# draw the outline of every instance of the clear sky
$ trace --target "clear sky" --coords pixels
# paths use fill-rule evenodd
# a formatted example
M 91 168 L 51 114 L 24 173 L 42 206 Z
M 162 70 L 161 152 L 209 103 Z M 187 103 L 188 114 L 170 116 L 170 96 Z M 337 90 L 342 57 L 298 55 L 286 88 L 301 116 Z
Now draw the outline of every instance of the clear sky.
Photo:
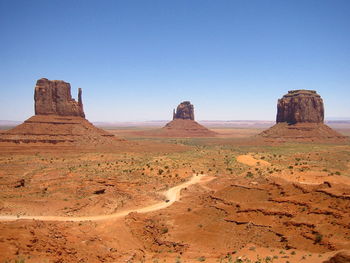
M 172 109 L 185 99 L 194 103 L 196 120 L 275 120 L 277 99 L 292 89 L 315 89 L 324 98 L 326 117 L 350 117 L 350 0 L 344 0 L 143 0 L 106 1 L 70 0 L 0 0 L 0 120 L 23 120 L 34 114 L 34 103 L 33 96 L 36 80 L 43 77 L 71 82 L 73 95 L 76 99 L 78 86 L 83 89 L 83 101 L 87 118 L 91 121 L 165 120 L 172 118 Z

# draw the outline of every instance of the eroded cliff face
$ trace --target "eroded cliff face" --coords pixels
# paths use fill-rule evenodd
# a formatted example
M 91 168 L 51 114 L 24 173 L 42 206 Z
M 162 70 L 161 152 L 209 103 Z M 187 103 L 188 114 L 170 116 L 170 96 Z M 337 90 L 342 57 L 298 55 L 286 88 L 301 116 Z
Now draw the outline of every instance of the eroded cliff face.
M 327 141 L 342 142 L 346 140 L 344 136 L 324 124 L 324 107 L 322 98 L 314 90 L 292 90 L 278 100 L 277 107 L 277 113 L 276 124 L 270 128 L 260 133 L 257 138 L 270 142 L 300 141 L 303 142 L 318 142 Z
M 38 80 L 36 84 L 34 97 L 35 103 L 35 115 L 47 115 L 70 116 L 79 116 L 85 118 L 83 107 L 82 98 L 82 91 L 83 90 L 79 89 L 78 96 L 78 102 L 73 99 L 71 95 L 71 87 L 69 83 L 59 80 L 50 80 L 43 78 Z
M 78 102 L 71 98 L 71 88 L 69 83 L 57 80 L 52 81 L 42 78 L 37 81 L 34 94 L 35 106 L 35 115 L 25 121 L 21 124 L 1 134 L 0 135 L 0 143 L 22 146 L 29 145 L 29 147 L 51 147 L 58 145 L 66 147 L 83 148 L 97 147 L 106 149 L 111 148 L 116 146 L 120 147 L 124 144 L 124 140 L 116 138 L 114 135 L 96 127 L 86 119 L 83 109 L 82 96 L 82 92 L 79 88 L 78 98 Z
M 276 123 L 285 122 L 290 124 L 303 123 L 323 123 L 324 119 L 324 110 L 323 101 L 321 97 L 315 91 L 309 90 L 294 90 L 290 91 L 280 99 L 278 100 L 277 109 L 277 114 Z
M 194 107 L 189 101 L 185 101 L 181 103 L 180 103 L 177 108 L 176 111 L 174 109 L 173 116 L 173 120 L 178 119 L 185 119 L 194 120 Z

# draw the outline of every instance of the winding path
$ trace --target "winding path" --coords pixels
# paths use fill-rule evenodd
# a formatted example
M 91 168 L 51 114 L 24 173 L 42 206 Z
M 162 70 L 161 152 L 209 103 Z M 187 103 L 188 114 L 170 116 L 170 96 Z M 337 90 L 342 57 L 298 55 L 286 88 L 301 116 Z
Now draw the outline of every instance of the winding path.
M 199 183 L 206 175 L 193 175 L 190 180 L 171 188 L 167 190 L 164 194 L 166 198 L 167 202 L 163 201 L 158 203 L 141 208 L 129 209 L 124 211 L 120 211 L 115 213 L 106 215 L 86 216 L 71 217 L 67 216 L 29 216 L 25 215 L 21 216 L 7 215 L 0 215 L 0 221 L 7 221 L 24 220 L 22 219 L 29 220 L 52 221 L 79 222 L 84 221 L 95 221 L 120 218 L 125 216 L 132 212 L 144 213 L 159 210 L 165 208 L 169 206 L 180 199 L 180 193 L 182 189 L 187 187 L 193 184 Z M 213 179 L 208 176 L 206 181 Z

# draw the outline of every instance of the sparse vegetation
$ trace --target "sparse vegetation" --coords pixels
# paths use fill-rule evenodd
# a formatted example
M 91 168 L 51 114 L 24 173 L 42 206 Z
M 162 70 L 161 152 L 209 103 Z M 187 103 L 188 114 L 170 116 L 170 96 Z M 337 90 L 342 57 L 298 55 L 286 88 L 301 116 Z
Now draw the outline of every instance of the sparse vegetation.
M 323 239 L 323 235 L 319 234 L 321 233 L 316 232 L 315 235 L 315 243 L 321 243 L 322 239 Z
M 300 179 L 311 183 L 313 179 L 323 181 L 316 176 L 326 176 L 330 174 L 347 177 L 348 171 L 349 150 L 346 144 L 341 152 L 328 145 L 307 145 L 247 146 L 230 145 L 230 140 L 188 139 L 171 139 L 171 144 L 190 146 L 185 152 L 178 152 L 118 153 L 104 153 L 102 158 L 99 153 L 69 153 L 61 154 L 17 155 L 0 157 L 0 169 L 2 178 L 6 179 L 0 196 L 4 203 L 9 204 L 6 208 L 22 217 L 21 208 L 17 200 L 25 198 L 30 203 L 35 204 L 35 200 L 56 205 L 49 208 L 59 216 L 75 216 L 96 214 L 98 210 L 103 214 L 110 214 L 136 205 L 141 206 L 142 202 L 151 203 L 162 199 L 162 192 L 189 179 L 193 173 L 210 175 L 216 179 L 212 183 L 189 187 L 181 193 L 182 201 L 169 208 L 162 211 L 127 218 L 128 227 L 142 240 L 157 240 L 162 246 L 151 244 L 158 252 L 157 257 L 163 253 L 172 253 L 172 262 L 187 262 L 186 253 L 181 254 L 181 245 L 189 243 L 188 239 L 178 234 L 182 223 L 186 222 L 186 227 L 206 236 L 221 235 L 223 241 L 229 238 L 238 243 L 250 238 L 248 229 L 256 229 L 261 224 L 278 233 L 274 226 L 285 227 L 298 214 L 302 214 L 301 225 L 288 225 L 290 232 L 283 233 L 286 237 L 282 244 L 289 244 L 288 235 L 293 231 L 303 240 L 302 234 L 308 237 L 307 243 L 321 250 L 324 237 L 316 232 L 310 235 L 308 221 L 309 216 L 315 212 L 322 216 L 323 209 L 316 210 L 312 203 L 317 187 L 296 183 Z M 284 262 L 296 260 L 307 262 L 309 258 L 294 250 L 290 251 L 275 249 L 274 253 L 256 260 L 237 257 L 237 251 L 229 251 L 230 255 L 222 258 L 222 263 L 231 262 Z M 96 242 L 93 222 L 72 224 L 72 235 L 86 231 L 90 242 Z M 342 201 L 336 200 L 337 210 L 327 209 L 329 221 L 337 223 L 337 214 L 348 215 L 343 210 Z M 66 239 L 67 229 L 62 228 L 57 233 L 54 225 L 50 223 L 50 230 L 56 241 L 70 243 Z M 237 161 L 237 156 L 250 154 L 260 161 L 260 165 L 246 165 Z M 15 182 L 24 177 L 26 183 L 24 187 L 14 189 Z M 229 231 L 214 231 L 212 221 L 221 227 L 228 227 Z M 106 189 L 102 195 L 92 195 L 98 189 Z M 170 143 L 170 139 L 152 139 L 148 140 Z M 47 212 L 38 205 L 34 208 L 41 214 Z M 267 237 L 262 232 L 260 236 L 253 237 L 260 241 Z M 196 254 L 194 259 L 211 260 Z M 334 190 L 323 185 L 321 191 Z M 259 216 L 266 218 L 266 222 L 259 222 Z M 321 195 L 325 198 L 331 198 L 318 191 L 317 196 Z M 283 182 L 278 181 L 275 177 L 284 178 Z M 154 219 L 155 225 L 146 225 Z M 239 235 L 232 236 L 233 231 L 238 231 Z M 35 237 L 41 232 L 34 229 Z M 249 250 L 259 251 L 255 246 Z M 303 194 L 311 199 L 302 199 Z M 108 246 L 101 237 L 103 246 Z M 220 185 L 221 179 L 226 185 Z M 240 229 L 244 229 L 244 234 L 240 233 Z M 343 238 L 343 233 L 336 233 Z M 156 236 L 151 235 L 155 229 Z M 19 206 L 9 206 L 15 203 Z M 42 228 L 48 228 L 49 223 Z M 155 262 L 163 260 L 158 258 Z

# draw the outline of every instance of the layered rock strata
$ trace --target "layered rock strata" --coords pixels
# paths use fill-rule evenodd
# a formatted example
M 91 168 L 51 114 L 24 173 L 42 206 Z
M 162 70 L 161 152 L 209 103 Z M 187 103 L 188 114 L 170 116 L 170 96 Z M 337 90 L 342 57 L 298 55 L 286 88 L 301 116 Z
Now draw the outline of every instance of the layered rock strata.
M 194 106 L 188 101 L 184 101 L 178 105 L 177 109 L 173 111 L 173 120 L 165 125 L 163 128 L 157 131 L 152 131 L 153 135 L 157 136 L 166 137 L 211 137 L 216 136 L 216 133 L 199 124 L 199 123 L 194 120 Z
M 322 97 L 312 90 L 292 90 L 278 100 L 277 107 L 277 111 L 276 124 L 272 127 L 264 131 L 258 135 L 259 138 L 263 138 L 267 140 L 278 141 L 344 141 L 346 138 L 323 123 L 324 121 L 324 107 Z
M 277 107 L 277 114 L 276 121 L 277 123 L 286 122 L 290 124 L 301 123 L 323 123 L 324 119 L 324 107 L 322 98 L 315 91 L 311 90 L 294 90 L 290 91 L 280 99 L 278 100 Z
M 59 80 L 50 80 L 43 78 L 37 81 L 34 94 L 35 108 L 35 116 L 33 116 L 14 128 L 5 132 L 0 135 L 0 143 L 5 144 L 35 145 L 39 146 L 48 145 L 56 145 L 82 147 L 113 146 L 116 141 L 121 141 L 109 133 L 96 127 L 85 119 L 85 115 L 83 110 L 82 95 L 82 90 L 79 88 L 78 101 L 71 98 L 71 87 L 69 83 Z
M 79 87 L 78 96 L 78 102 L 73 99 L 71 95 L 71 88 L 70 83 L 65 82 L 61 80 L 53 80 L 51 81 L 45 78 L 43 78 L 38 80 L 36 84 L 34 96 L 35 106 L 35 115 L 47 115 L 70 116 L 79 116 L 85 119 L 85 115 L 83 110 L 82 95 L 82 91 Z

